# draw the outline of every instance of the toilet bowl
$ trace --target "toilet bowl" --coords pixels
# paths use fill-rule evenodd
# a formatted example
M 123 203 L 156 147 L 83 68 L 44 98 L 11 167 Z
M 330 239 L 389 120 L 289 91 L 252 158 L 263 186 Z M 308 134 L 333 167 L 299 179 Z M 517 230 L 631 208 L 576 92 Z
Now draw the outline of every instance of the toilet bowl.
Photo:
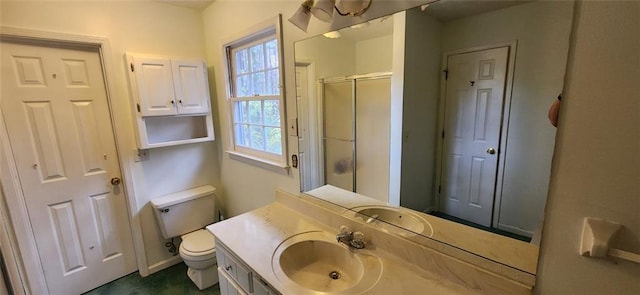
M 187 274 L 200 290 L 205 289 L 217 283 L 218 283 L 217 263 L 215 249 L 215 241 L 213 236 L 207 229 L 201 229 L 181 236 L 182 240 L 179 247 L 179 254 L 188 267 Z

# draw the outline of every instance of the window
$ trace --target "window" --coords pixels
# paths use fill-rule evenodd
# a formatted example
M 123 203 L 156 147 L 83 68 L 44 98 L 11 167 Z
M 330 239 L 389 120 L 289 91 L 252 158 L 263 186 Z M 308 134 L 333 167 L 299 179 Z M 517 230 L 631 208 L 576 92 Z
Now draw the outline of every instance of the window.
M 228 69 L 228 89 L 230 105 L 230 120 L 233 145 L 232 155 L 239 156 L 247 156 L 251 159 L 275 164 L 283 168 L 286 163 L 286 145 L 284 133 L 284 101 L 282 83 L 281 46 L 276 27 L 272 25 L 267 29 L 262 30 L 225 46 L 226 58 Z

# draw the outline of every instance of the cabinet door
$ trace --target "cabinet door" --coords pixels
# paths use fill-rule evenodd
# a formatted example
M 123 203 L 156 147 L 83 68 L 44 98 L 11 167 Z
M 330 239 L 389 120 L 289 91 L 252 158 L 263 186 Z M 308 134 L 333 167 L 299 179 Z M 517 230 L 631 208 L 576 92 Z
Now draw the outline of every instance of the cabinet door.
M 209 112 L 209 92 L 205 65 L 203 61 L 199 60 L 171 60 L 175 90 L 175 94 L 177 99 L 178 113 L 183 114 L 197 114 Z
M 220 294 L 223 295 L 240 295 L 240 292 L 239 292 L 237 287 L 232 283 L 232 279 L 228 278 L 226 273 L 218 267 L 219 280 Z
M 132 59 L 134 67 L 132 69 L 135 75 L 139 101 L 140 105 L 140 111 L 143 117 L 148 116 L 156 116 L 175 115 L 177 112 L 175 105 L 174 85 L 172 77 L 171 64 L 169 59 L 151 58 L 136 57 Z
M 279 295 L 279 293 L 270 287 L 266 281 L 254 274 L 253 279 L 253 284 L 254 290 L 252 294 L 253 295 Z

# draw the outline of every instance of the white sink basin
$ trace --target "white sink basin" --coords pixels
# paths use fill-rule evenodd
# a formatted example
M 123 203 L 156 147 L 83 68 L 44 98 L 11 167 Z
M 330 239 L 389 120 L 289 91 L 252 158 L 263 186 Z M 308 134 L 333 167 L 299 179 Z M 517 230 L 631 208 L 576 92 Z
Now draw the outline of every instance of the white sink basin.
M 378 221 L 382 221 L 405 229 L 411 232 L 401 231 L 399 233 L 406 236 L 411 235 L 414 233 L 430 237 L 433 235 L 433 228 L 429 222 L 415 213 L 405 209 L 395 207 L 379 206 L 363 206 L 361 207 L 357 207 L 350 209 L 358 213 L 359 217 L 371 222 Z
M 382 265 L 380 259 L 365 252 L 367 250 L 351 250 L 347 246 L 337 242 L 335 236 L 325 232 L 315 231 L 300 234 L 290 237 L 278 246 L 272 258 L 272 266 L 277 278 L 283 282 L 292 282 L 305 289 L 334 294 L 360 294 L 374 286 L 379 279 L 382 271 Z

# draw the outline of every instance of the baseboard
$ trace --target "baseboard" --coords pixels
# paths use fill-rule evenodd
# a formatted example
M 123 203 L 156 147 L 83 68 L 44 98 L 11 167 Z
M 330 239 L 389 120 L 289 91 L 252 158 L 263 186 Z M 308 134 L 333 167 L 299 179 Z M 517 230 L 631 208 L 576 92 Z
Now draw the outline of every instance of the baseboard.
M 506 231 L 531 238 L 533 235 L 533 231 L 530 231 L 522 229 L 517 227 L 504 224 L 498 223 L 498 229 Z
M 152 265 L 148 267 L 148 275 L 152 274 L 159 271 L 179 263 L 182 262 L 181 256 L 177 255 L 169 259 L 161 261 Z

